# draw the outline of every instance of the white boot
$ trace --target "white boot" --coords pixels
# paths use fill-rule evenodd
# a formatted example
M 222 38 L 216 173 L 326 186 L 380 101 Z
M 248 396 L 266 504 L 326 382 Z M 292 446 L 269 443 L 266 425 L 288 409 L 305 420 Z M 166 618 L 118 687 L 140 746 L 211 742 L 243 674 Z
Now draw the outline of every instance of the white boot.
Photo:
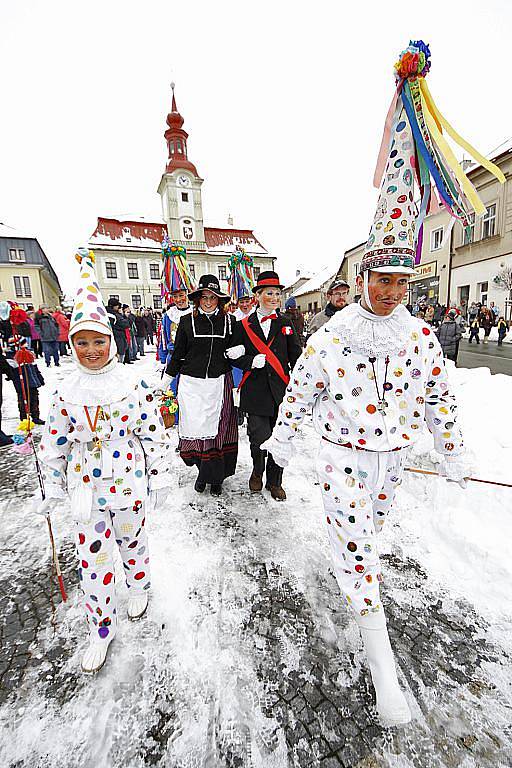
M 81 666 L 83 672 L 91 674 L 96 673 L 101 669 L 105 661 L 111 641 L 91 639 L 90 643 L 82 658 Z
M 376 615 L 358 618 L 359 627 L 364 644 L 370 668 L 372 680 L 376 694 L 376 706 L 382 726 L 389 727 L 407 724 L 411 721 L 411 713 L 406 699 L 399 686 L 392 649 L 390 643 L 384 615 Z
M 145 613 L 147 609 L 148 603 L 148 593 L 141 595 L 136 595 L 129 597 L 128 604 L 128 618 L 133 621 L 140 619 Z

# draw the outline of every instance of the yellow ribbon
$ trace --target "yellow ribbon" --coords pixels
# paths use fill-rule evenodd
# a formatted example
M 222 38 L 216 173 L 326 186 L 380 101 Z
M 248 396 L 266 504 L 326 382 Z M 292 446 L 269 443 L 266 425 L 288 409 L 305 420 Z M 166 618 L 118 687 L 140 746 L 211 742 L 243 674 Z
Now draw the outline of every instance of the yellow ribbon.
M 426 100 L 421 92 L 420 95 L 423 113 L 427 126 L 435 144 L 439 147 L 448 165 L 460 183 L 464 193 L 474 210 L 476 215 L 480 216 L 487 211 L 475 188 L 462 169 L 449 145 L 438 128 L 438 124 L 432 115 Z
M 434 118 L 437 124 L 445 128 L 447 132 L 458 145 L 467 151 L 470 155 L 493 175 L 497 178 L 500 183 L 505 183 L 505 176 L 497 166 L 482 155 L 470 144 L 458 134 L 447 120 L 443 116 L 437 108 L 430 93 L 426 80 L 423 78 L 418 78 L 421 92 L 425 102 L 428 106 L 429 111 Z

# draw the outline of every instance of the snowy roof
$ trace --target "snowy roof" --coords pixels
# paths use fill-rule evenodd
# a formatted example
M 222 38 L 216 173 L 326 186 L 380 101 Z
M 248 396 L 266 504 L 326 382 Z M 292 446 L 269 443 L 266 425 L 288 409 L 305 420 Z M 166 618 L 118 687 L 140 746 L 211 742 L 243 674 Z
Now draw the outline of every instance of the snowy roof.
M 148 220 L 143 217 L 130 216 L 117 218 L 99 217 L 97 226 L 89 241 L 89 248 L 102 247 L 123 250 L 139 250 L 160 252 L 161 243 L 167 231 L 165 223 L 161 220 Z M 241 245 L 249 254 L 259 256 L 268 256 L 268 252 L 255 236 L 252 230 L 236 228 L 230 226 L 221 228 L 213 227 L 204 227 L 207 252 L 218 255 L 231 255 L 237 245 Z
M 231 226 L 219 228 L 213 227 L 204 227 L 207 248 L 209 253 L 226 254 L 231 254 L 237 245 L 241 246 L 250 254 L 262 256 L 268 256 L 268 252 L 255 236 L 252 230 L 235 228 Z
M 19 230 L 4 223 L 0 222 L 0 237 L 8 238 L 25 239 L 37 239 L 35 235 L 24 230 Z
M 140 250 L 160 252 L 161 243 L 166 232 L 166 225 L 162 222 L 150 222 L 138 217 L 133 217 L 129 219 L 121 219 L 98 217 L 97 226 L 89 241 L 90 248 L 101 246 L 132 250 Z
M 496 160 L 500 156 L 512 152 L 512 137 L 503 142 L 491 151 L 484 156 L 488 159 L 492 161 Z M 481 167 L 481 164 L 473 161 L 471 161 L 471 164 L 466 167 L 466 173 L 472 173 L 476 170 Z
M 332 281 L 337 273 L 337 270 L 333 270 L 332 266 L 325 266 L 315 276 L 302 285 L 292 294 L 295 298 L 311 292 L 319 291 L 325 283 Z

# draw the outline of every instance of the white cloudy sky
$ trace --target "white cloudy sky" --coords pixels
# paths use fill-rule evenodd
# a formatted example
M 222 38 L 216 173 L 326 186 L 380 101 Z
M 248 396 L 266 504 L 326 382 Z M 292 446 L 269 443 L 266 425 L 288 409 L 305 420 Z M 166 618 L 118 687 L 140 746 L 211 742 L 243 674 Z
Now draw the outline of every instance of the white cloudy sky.
M 0 221 L 35 232 L 68 291 L 74 283 L 73 249 L 92 232 L 97 216 L 122 213 L 159 215 L 160 203 L 156 190 L 165 165 L 164 121 L 170 106 L 170 81 L 175 79 L 177 101 L 189 134 L 189 156 L 202 176 L 205 224 L 223 226 L 230 212 L 239 226 L 252 228 L 277 260 L 283 277 L 290 278 L 299 263 L 315 268 L 340 262 L 344 250 L 366 239 L 378 195 L 371 185 L 386 111 L 393 93 L 392 63 L 411 38 L 422 38 L 431 45 L 433 63 L 428 83 L 438 105 L 459 131 L 486 153 L 512 135 L 512 100 L 508 86 L 511 39 L 512 4 L 504 0 L 449 0 L 415 3 L 278 0 L 179 0 L 89 0 L 80 4 L 63 0 L 0 0 L 0 55 L 2 119 L 0 123 Z

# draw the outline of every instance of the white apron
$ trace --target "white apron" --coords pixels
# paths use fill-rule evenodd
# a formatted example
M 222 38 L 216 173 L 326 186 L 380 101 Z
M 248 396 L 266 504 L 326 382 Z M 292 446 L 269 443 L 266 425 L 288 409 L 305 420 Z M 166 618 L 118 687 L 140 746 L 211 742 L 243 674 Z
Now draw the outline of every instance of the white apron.
M 223 401 L 224 383 L 225 374 L 223 374 L 217 378 L 199 378 L 180 374 L 178 390 L 179 419 L 178 430 L 180 438 L 189 440 L 204 439 L 213 439 L 218 435 L 219 424 Z

